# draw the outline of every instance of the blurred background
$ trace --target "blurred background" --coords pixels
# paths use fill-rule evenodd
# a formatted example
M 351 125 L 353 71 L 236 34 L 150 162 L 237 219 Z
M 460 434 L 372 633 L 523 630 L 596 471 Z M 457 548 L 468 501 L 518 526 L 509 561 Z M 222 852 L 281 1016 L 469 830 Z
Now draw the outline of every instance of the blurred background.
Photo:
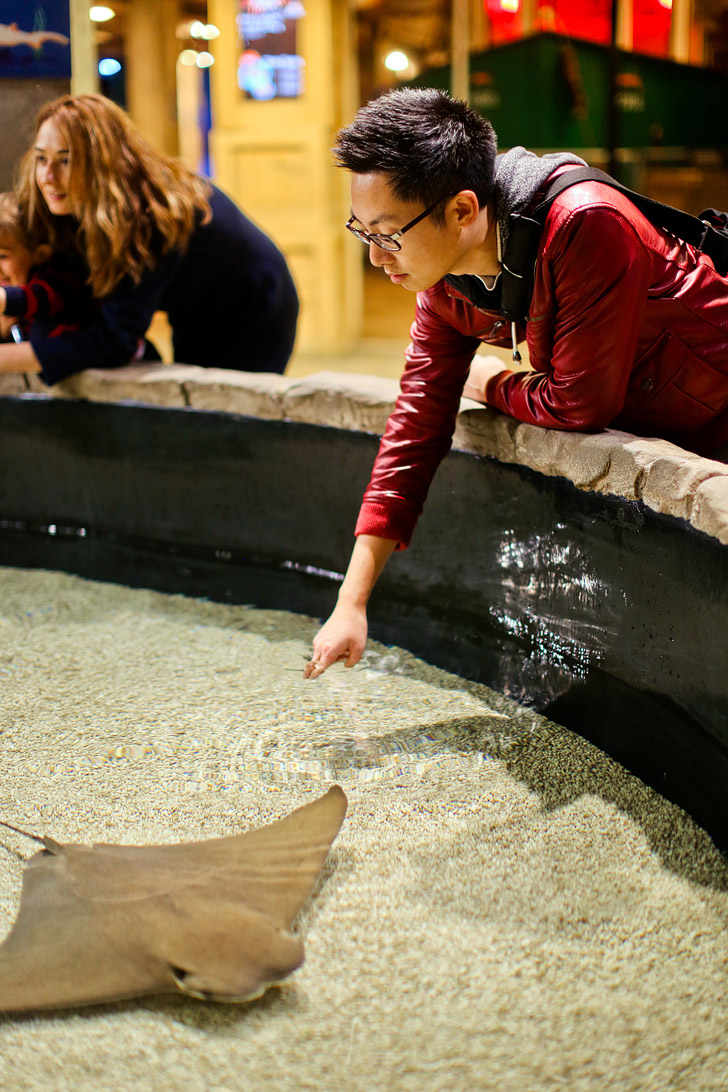
M 330 149 L 337 129 L 348 122 L 361 104 L 389 88 L 407 84 L 442 87 L 463 98 L 494 123 L 502 150 L 520 143 L 535 151 L 569 150 L 610 171 L 628 186 L 694 213 L 708 206 L 728 209 L 728 134 L 723 112 L 728 101 L 728 0 L 157 0 L 111 0 L 104 6 L 81 0 L 0 0 L 0 122 L 4 137 L 0 154 L 1 189 L 11 188 L 16 163 L 29 144 L 38 106 L 62 93 L 98 90 L 124 107 L 152 143 L 215 179 L 285 252 L 297 283 L 302 305 L 298 341 L 288 375 L 325 368 L 398 376 L 414 305 L 413 296 L 367 265 L 367 251 L 342 228 L 350 212 L 347 175 L 333 167 Z M 153 334 L 168 359 L 164 319 L 160 314 Z

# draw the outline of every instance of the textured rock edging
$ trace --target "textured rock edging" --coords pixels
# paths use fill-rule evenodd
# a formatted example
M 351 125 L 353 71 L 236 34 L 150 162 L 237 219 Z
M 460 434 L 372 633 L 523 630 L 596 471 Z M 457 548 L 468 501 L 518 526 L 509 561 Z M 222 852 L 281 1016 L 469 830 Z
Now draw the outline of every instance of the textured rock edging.
M 453 441 L 453 448 L 526 466 L 547 475 L 565 477 L 583 490 L 640 500 L 652 510 L 685 519 L 696 529 L 728 544 L 728 465 L 689 453 L 664 440 L 640 438 L 610 429 L 598 434 L 563 432 L 524 424 L 463 398 Z M 177 365 L 150 364 L 81 372 L 49 389 L 36 376 L 0 375 L 0 395 L 39 395 L 107 402 L 127 401 L 179 408 L 186 407 L 278 420 L 290 420 L 381 434 L 398 393 L 398 382 L 367 375 L 323 371 L 303 378 Z

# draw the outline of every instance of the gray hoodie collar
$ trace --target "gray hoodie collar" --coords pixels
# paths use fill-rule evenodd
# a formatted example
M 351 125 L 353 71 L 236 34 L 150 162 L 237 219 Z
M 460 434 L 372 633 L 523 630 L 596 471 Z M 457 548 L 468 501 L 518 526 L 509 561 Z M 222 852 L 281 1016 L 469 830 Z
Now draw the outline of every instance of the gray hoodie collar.
M 548 153 L 540 157 L 521 146 L 516 146 L 497 157 L 494 191 L 497 218 L 500 229 L 501 245 L 505 250 L 509 232 L 509 218 L 511 214 L 523 212 L 531 202 L 535 194 L 552 173 L 562 165 L 571 164 L 586 166 L 585 161 L 572 153 Z

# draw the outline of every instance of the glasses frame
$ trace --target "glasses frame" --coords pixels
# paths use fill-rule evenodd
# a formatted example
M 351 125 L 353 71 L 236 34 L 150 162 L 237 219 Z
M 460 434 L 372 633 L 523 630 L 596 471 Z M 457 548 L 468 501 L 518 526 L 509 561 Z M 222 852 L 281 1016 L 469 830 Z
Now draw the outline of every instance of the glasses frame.
M 384 250 L 390 252 L 396 252 L 401 250 L 401 246 L 398 240 L 407 232 L 432 213 L 437 206 L 442 201 L 446 199 L 441 197 L 421 213 L 409 222 L 400 230 L 390 235 L 383 234 L 369 233 L 353 226 L 356 217 L 352 214 L 345 226 L 356 238 L 367 245 L 374 244 Z

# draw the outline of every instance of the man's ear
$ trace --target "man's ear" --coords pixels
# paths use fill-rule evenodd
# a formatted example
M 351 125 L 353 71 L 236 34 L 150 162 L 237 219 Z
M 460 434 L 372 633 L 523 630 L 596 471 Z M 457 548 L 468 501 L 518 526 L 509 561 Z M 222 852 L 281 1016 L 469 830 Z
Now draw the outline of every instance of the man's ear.
M 33 264 L 41 264 L 48 261 L 52 254 L 52 245 L 45 243 L 37 246 L 33 253 Z
M 473 190 L 461 190 L 450 199 L 446 209 L 446 217 L 455 227 L 460 228 L 468 227 L 477 220 L 480 210 L 478 199 Z

